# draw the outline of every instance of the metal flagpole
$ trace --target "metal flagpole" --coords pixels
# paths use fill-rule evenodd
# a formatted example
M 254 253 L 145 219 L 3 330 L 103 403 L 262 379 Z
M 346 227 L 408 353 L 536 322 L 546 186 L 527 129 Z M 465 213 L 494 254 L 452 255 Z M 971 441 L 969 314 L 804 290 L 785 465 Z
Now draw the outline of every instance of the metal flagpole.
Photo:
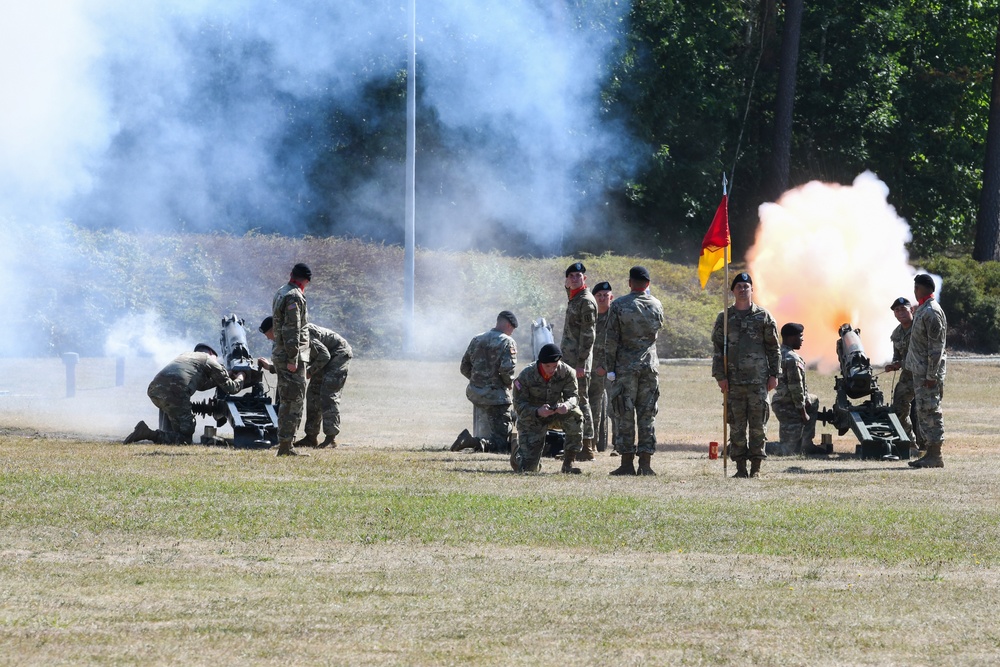
M 723 367 L 727 382 L 724 393 L 723 414 L 723 463 L 724 477 L 728 477 L 727 465 L 728 461 L 728 394 L 729 390 L 728 379 L 728 297 L 725 286 L 729 284 L 729 257 L 731 245 L 731 232 L 730 234 L 729 245 L 724 251 L 725 278 L 722 290 L 724 334 L 723 349 Z M 727 180 L 724 172 L 723 177 L 723 196 L 727 197 Z M 728 231 L 728 198 L 726 202 L 727 229 Z

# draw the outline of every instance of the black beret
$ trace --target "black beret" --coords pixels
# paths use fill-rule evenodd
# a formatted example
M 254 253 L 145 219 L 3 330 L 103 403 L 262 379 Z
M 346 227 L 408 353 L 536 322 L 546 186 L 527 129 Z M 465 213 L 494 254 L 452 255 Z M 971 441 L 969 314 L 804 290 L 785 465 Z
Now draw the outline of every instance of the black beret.
M 914 279 L 914 284 L 923 286 L 933 290 L 935 289 L 935 285 L 933 279 L 930 275 L 923 273 L 925 274 L 917 274 Z
M 293 277 L 311 281 L 312 273 L 309 267 L 303 263 L 297 263 L 292 269 L 291 274 Z
M 891 303 L 890 309 L 894 311 L 896 309 L 900 307 L 911 307 L 911 302 L 905 297 L 900 296 Z
M 731 291 L 735 289 L 736 284 L 740 282 L 745 282 L 751 285 L 753 284 L 751 276 L 747 272 L 743 272 L 736 275 L 731 284 Z
M 575 262 L 569 266 L 566 270 L 565 275 L 568 276 L 572 273 L 577 272 L 586 274 L 586 268 L 582 262 Z
M 265 334 L 273 328 L 273 316 L 267 316 L 261 323 L 259 327 L 260 333 Z
M 203 343 L 198 343 L 194 348 L 194 352 L 204 352 L 209 354 L 213 356 L 218 356 L 216 352 L 212 347 L 207 344 Z
M 514 328 L 518 328 L 518 322 L 516 316 L 512 312 L 508 310 L 504 310 L 497 315 L 498 319 L 502 318 L 507 320 Z
M 642 266 L 633 266 L 629 272 L 629 280 L 646 281 L 650 281 L 650 275 L 647 269 Z
M 592 294 L 604 291 L 612 291 L 612 287 L 609 281 L 605 281 L 596 284 L 592 289 Z
M 790 322 L 781 327 L 780 334 L 783 338 L 795 336 L 803 333 L 804 329 L 803 325 L 798 323 Z
M 548 343 L 543 346 L 539 352 L 538 359 L 539 363 L 550 363 L 558 361 L 562 358 L 562 353 L 560 348 L 555 343 Z

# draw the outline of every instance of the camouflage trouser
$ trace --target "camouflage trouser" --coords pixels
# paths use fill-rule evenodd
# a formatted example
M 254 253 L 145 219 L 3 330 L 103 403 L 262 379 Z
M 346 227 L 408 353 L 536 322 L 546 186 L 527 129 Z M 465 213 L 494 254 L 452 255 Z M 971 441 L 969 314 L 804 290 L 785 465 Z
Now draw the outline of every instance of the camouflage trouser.
M 905 371 L 900 374 L 899 379 L 893 390 L 892 401 L 892 408 L 911 442 L 915 442 L 920 449 L 924 449 L 926 445 L 925 439 L 922 434 L 917 421 L 910 418 L 915 406 L 915 390 L 911 372 Z
M 622 383 L 621 394 L 617 400 L 625 402 L 617 423 L 618 431 L 616 437 L 615 448 L 620 454 L 655 453 L 656 439 L 654 423 L 658 408 L 659 389 L 658 384 L 658 371 L 654 368 L 646 366 L 635 372 L 622 373 L 615 378 L 615 383 Z M 638 447 L 636 443 L 636 431 L 638 427 Z
M 151 401 L 161 411 L 160 428 L 157 432 L 156 442 L 162 444 L 191 444 L 196 427 L 195 417 L 192 411 L 188 387 L 184 384 L 167 381 L 162 383 L 153 383 L 148 387 L 147 394 Z
M 518 428 L 517 449 L 513 457 L 517 469 L 522 472 L 532 472 L 538 470 L 547 430 L 561 428 L 566 434 L 564 451 L 578 453 L 582 447 L 582 435 L 583 415 L 579 407 L 574 407 L 564 415 L 557 414 L 544 418 L 535 415 L 518 419 Z
M 341 393 L 347 379 L 349 368 L 349 361 L 341 366 L 332 368 L 328 366 L 317 374 L 313 375 L 309 381 L 306 397 L 306 418 L 304 430 L 307 435 L 318 435 L 322 426 L 322 431 L 325 435 L 336 436 L 340 433 L 340 425 L 341 421 L 339 408 Z
M 915 386 L 916 413 L 918 422 L 917 428 L 924 438 L 927 445 L 942 445 L 944 436 L 943 417 L 941 406 L 941 402 L 943 395 L 943 383 L 939 382 L 934 388 L 927 388 L 921 383 Z
M 745 385 L 729 385 L 728 398 L 728 421 L 730 428 L 730 438 L 729 457 L 737 462 L 749 459 L 765 459 L 766 427 L 770 413 L 766 383 L 757 384 Z
M 286 362 L 274 362 L 277 375 L 277 391 L 280 403 L 278 413 L 278 441 L 282 442 L 294 440 L 297 430 L 302 419 L 306 390 L 305 366 L 301 363 L 294 373 L 287 370 Z
M 606 376 L 591 374 L 588 400 L 592 416 L 595 444 L 598 451 L 606 451 L 609 440 L 609 419 L 608 402 L 606 390 Z M 611 438 L 617 429 L 615 418 L 611 415 Z
M 808 394 L 806 407 L 809 421 L 804 424 L 801 419 L 801 413 L 799 407 L 788 401 L 774 401 L 771 405 L 771 410 L 779 422 L 779 444 L 777 450 L 780 455 L 787 455 L 798 454 L 808 450 L 809 446 L 813 445 L 815 434 L 819 403 L 817 395 Z
M 514 416 L 512 405 L 508 404 L 500 405 L 474 405 L 474 420 L 473 435 L 483 441 L 486 452 L 509 454 L 511 446 L 511 435 L 513 430 Z
M 580 409 L 583 415 L 582 438 L 592 439 L 594 436 L 594 426 L 591 408 L 589 402 L 590 374 L 585 372 L 583 377 L 577 379 L 578 386 L 579 404 Z

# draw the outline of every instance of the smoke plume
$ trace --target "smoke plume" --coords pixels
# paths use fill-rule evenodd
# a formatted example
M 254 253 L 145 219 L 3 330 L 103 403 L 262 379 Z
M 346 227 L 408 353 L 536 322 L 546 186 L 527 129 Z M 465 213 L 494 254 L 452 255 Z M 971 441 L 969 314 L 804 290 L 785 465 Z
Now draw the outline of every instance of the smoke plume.
M 913 301 L 913 269 L 909 264 L 905 245 L 910 239 L 910 228 L 887 202 L 888 187 L 869 171 L 858 176 L 850 186 L 812 182 L 785 193 L 778 202 L 760 206 L 760 226 L 755 243 L 748 255 L 749 268 L 754 281 L 754 299 L 772 312 L 780 327 L 791 320 L 805 325 L 802 357 L 809 363 L 817 363 L 823 373 L 839 368 L 836 352 L 837 331 L 844 322 L 861 329 L 861 338 L 872 363 L 891 360 L 892 350 L 889 336 L 897 324 L 889 307 L 896 297 L 905 296 Z

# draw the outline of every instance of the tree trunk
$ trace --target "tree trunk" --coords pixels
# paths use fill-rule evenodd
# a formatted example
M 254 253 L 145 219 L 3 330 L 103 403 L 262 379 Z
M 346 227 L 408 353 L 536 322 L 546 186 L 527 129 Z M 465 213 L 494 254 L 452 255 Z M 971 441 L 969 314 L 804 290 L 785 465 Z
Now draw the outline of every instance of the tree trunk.
M 986 155 L 983 173 L 983 180 L 976 226 L 976 236 L 973 254 L 973 258 L 978 261 L 1000 261 L 1000 26 L 998 26 L 986 147 Z
M 777 199 L 789 187 L 790 158 L 792 135 L 792 127 L 798 57 L 803 9 L 803 0 L 787 0 L 782 35 L 779 76 L 776 94 L 774 130 L 769 180 L 767 194 L 772 201 Z

